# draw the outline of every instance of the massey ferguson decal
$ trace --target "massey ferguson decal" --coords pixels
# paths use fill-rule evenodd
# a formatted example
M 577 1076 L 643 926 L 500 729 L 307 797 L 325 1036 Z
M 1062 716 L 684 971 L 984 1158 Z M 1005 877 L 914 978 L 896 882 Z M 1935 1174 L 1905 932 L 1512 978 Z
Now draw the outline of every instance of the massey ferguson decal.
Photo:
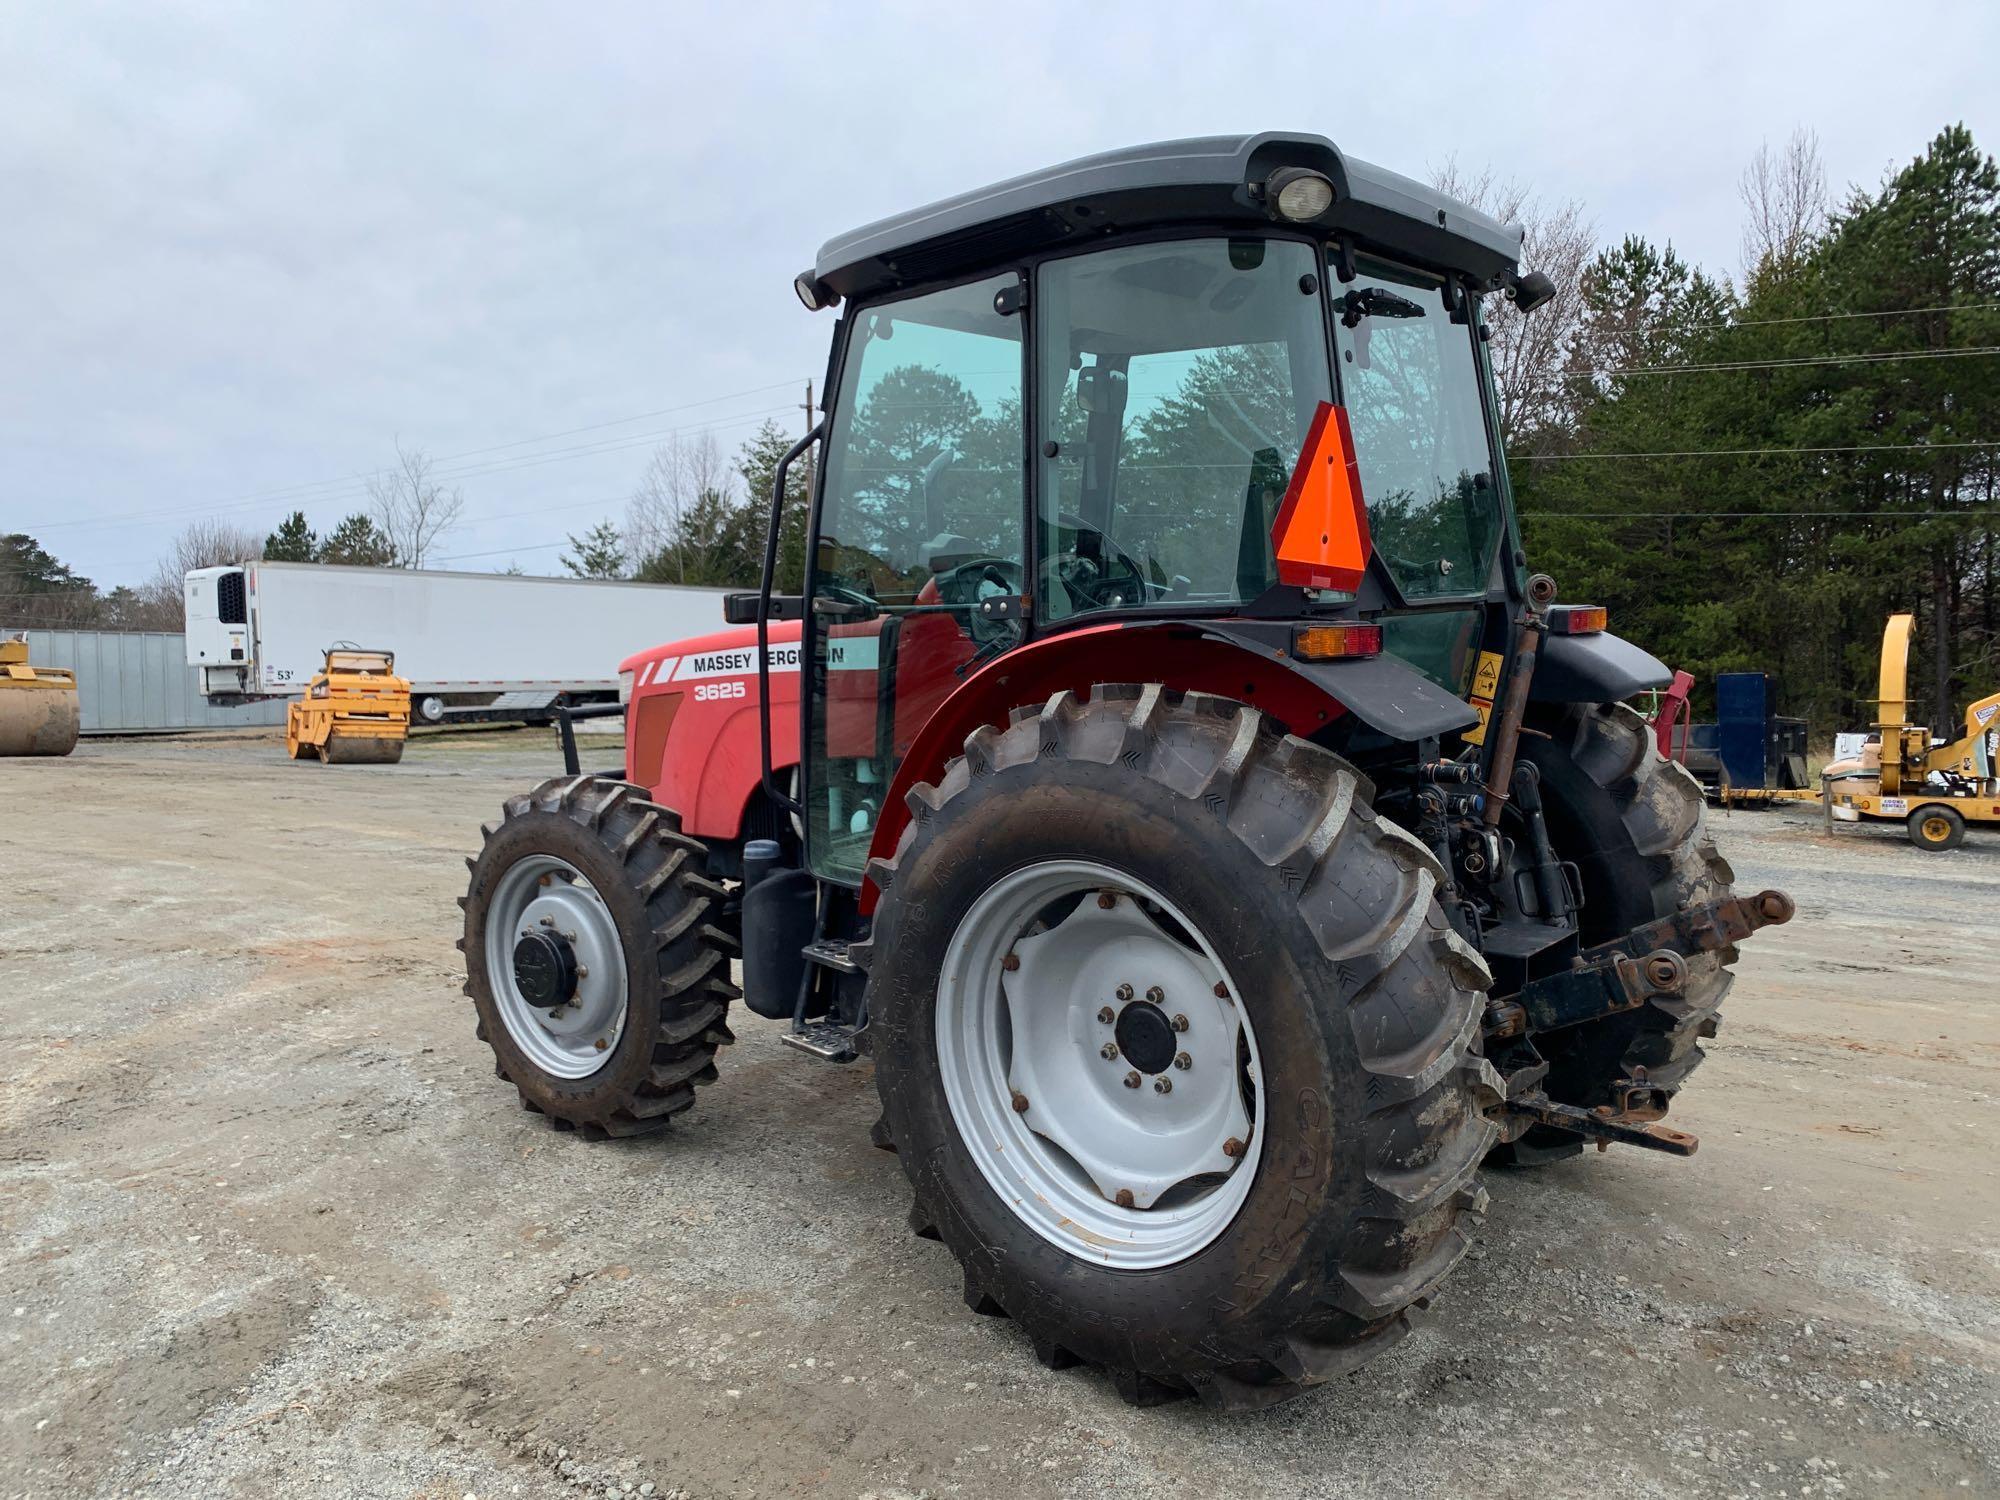
M 691 682 L 713 679 L 749 677 L 757 672 L 757 650 L 753 645 L 694 653 L 681 658 L 663 658 L 648 667 L 640 680 L 642 685 Z M 876 670 L 879 657 L 879 639 L 873 633 L 864 637 L 838 638 L 826 642 L 829 667 L 833 670 Z M 800 647 L 797 642 L 773 643 L 766 652 L 771 672 L 798 671 Z

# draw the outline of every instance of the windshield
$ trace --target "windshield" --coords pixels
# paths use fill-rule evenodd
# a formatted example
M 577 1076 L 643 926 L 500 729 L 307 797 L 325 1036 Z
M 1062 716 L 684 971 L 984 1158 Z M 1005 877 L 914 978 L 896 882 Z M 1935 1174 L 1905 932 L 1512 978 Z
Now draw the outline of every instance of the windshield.
M 1037 276 L 1041 595 L 1043 618 L 1154 604 L 1223 609 L 1257 597 L 1275 582 L 1269 532 L 1313 412 L 1332 395 L 1314 249 L 1306 243 L 1283 240 L 1212 238 L 1123 247 L 1049 262 Z
M 1343 397 L 1349 415 L 1374 547 L 1405 597 L 1431 597 L 1482 592 L 1502 520 L 1469 322 L 1452 322 L 1438 279 L 1363 259 L 1355 281 L 1332 288 Z

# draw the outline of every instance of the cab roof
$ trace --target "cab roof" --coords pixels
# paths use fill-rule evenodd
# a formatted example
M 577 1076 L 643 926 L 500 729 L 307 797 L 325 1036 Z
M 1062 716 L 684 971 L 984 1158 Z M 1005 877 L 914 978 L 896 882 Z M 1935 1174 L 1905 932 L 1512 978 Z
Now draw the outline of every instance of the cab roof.
M 812 273 L 819 281 L 847 298 L 967 274 L 1043 249 L 1180 223 L 1271 225 L 1279 222 L 1265 204 L 1261 186 L 1274 170 L 1294 166 L 1320 172 L 1334 184 L 1333 204 L 1317 219 L 1295 226 L 1468 277 L 1480 285 L 1499 285 L 1518 266 L 1523 232 L 1395 172 L 1346 156 L 1327 138 L 1314 134 L 1266 133 L 1182 139 L 1118 149 L 1032 172 L 866 225 L 829 240 L 821 247 Z

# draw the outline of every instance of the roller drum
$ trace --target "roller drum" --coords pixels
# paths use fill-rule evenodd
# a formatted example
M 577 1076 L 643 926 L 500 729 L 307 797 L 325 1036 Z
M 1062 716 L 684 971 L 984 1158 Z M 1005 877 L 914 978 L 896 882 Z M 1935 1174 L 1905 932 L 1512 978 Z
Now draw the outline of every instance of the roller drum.
M 69 754 L 77 743 L 80 727 L 79 700 L 73 684 L 42 683 L 16 686 L 0 682 L 0 757 L 33 756 L 63 756 Z

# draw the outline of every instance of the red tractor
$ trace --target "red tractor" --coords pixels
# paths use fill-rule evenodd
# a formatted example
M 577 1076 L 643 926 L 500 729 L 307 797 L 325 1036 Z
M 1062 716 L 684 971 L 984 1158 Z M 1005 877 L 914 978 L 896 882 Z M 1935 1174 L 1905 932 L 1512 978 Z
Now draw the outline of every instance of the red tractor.
M 824 416 L 779 469 L 761 591 L 729 598 L 726 631 L 631 658 L 623 772 L 564 775 L 510 801 L 473 862 L 462 937 L 479 1031 L 526 1107 L 584 1135 L 621 1137 L 660 1128 L 711 1080 L 737 998 L 818 1059 L 872 1058 L 883 1108 L 874 1143 L 897 1152 L 915 1193 L 911 1224 L 958 1258 L 970 1307 L 1015 1318 L 1046 1365 L 1096 1364 L 1136 1403 L 1191 1393 L 1226 1409 L 1270 1404 L 1343 1372 L 1396 1339 L 1463 1254 L 1482 1208 L 1481 1163 L 1535 1164 L 1613 1142 L 1687 1155 L 1694 1139 L 1658 1123 L 1714 1033 L 1739 939 L 1792 913 L 1780 892 L 1741 899 L 1703 826 L 1703 796 L 1626 701 L 1672 674 L 1526 568 L 1497 437 L 1483 302 L 1500 296 L 1531 310 L 1552 288 L 1518 266 L 1520 232 L 1308 135 L 1263 134 L 1124 149 L 1005 182 L 833 239 L 795 286 L 809 310 L 837 308 Z M 803 594 L 773 592 L 789 467 L 817 444 Z

